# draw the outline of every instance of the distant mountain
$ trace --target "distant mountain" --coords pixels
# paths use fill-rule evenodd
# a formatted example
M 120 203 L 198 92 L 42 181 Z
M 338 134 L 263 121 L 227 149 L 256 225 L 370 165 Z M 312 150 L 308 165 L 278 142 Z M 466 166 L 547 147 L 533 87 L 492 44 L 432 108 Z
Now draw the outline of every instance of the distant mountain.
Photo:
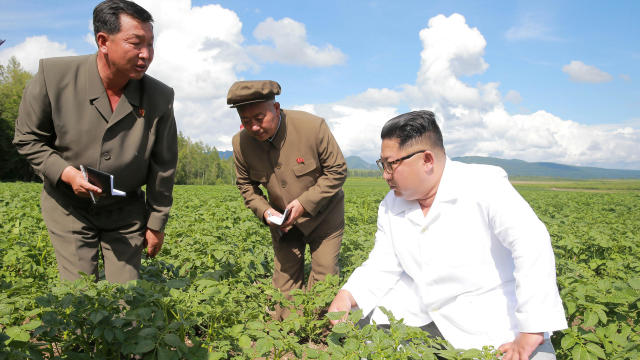
M 218 151 L 218 153 L 221 159 L 226 159 L 233 156 L 233 151 L 229 150 L 227 151 Z
M 498 166 L 504 169 L 510 177 L 527 176 L 578 179 L 640 179 L 640 170 L 632 170 L 610 169 L 591 167 L 572 166 L 548 162 L 530 162 L 514 159 L 509 160 L 489 157 L 471 156 L 451 158 L 454 160 L 469 163 L 485 164 Z
M 345 158 L 345 159 L 347 163 L 347 168 L 351 170 L 359 169 L 370 170 L 378 170 L 377 165 L 369 163 L 357 156 L 349 156 Z

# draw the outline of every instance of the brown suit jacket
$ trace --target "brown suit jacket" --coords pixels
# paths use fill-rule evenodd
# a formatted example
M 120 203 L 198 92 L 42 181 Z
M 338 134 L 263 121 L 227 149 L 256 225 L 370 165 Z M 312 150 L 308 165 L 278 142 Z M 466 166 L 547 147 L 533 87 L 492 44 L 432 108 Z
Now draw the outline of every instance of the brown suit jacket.
M 343 206 L 344 198 L 342 187 L 347 175 L 347 167 L 341 150 L 323 119 L 303 111 L 281 110 L 282 118 L 279 128 L 272 141 L 260 141 L 250 136 L 246 131 L 242 130 L 233 137 L 233 146 L 238 188 L 245 200 L 246 206 L 252 210 L 258 218 L 263 219 L 264 212 L 270 207 L 282 211 L 290 201 L 298 199 L 306 211 L 295 224 L 306 236 L 322 223 L 332 226 L 339 222 L 343 222 L 344 214 Z M 269 200 L 263 195 L 260 184 L 267 189 Z
M 44 191 L 54 198 L 61 197 L 77 203 L 87 204 L 88 200 L 77 198 L 69 186 L 60 180 L 61 172 L 69 165 L 77 168 L 82 164 L 114 174 L 114 187 L 129 192 L 135 191 L 146 184 L 148 213 L 147 228 L 163 231 L 172 203 L 172 191 L 177 160 L 177 138 L 176 125 L 173 113 L 173 90 L 157 80 L 146 75 L 140 80 L 130 80 L 113 114 L 97 67 L 96 54 L 82 56 L 42 59 L 37 73 L 25 88 L 16 123 L 14 142 L 21 154 L 25 155 L 44 182 Z M 119 200 L 116 198 L 100 200 L 99 206 L 104 206 Z

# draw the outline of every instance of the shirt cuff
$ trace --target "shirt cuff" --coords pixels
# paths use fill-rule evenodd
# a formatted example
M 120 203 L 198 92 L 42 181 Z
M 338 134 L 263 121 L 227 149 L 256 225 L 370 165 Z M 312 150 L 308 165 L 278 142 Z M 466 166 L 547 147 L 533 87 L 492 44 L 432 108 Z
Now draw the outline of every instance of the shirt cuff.
M 568 327 L 563 307 L 561 304 L 554 307 L 549 307 L 534 314 L 532 313 L 528 313 L 516 312 L 516 316 L 519 330 L 521 332 L 533 333 L 540 332 L 548 332 L 565 329 Z

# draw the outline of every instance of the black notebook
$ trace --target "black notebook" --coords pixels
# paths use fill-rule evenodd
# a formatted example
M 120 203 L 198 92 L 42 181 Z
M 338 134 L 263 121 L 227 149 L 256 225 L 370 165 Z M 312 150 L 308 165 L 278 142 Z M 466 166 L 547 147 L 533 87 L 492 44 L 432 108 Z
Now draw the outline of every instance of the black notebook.
M 126 196 L 126 193 L 123 191 L 115 189 L 113 183 L 114 179 L 114 175 L 89 167 L 81 166 L 81 170 L 85 174 L 88 181 L 92 184 L 102 189 L 102 195 L 107 196 Z

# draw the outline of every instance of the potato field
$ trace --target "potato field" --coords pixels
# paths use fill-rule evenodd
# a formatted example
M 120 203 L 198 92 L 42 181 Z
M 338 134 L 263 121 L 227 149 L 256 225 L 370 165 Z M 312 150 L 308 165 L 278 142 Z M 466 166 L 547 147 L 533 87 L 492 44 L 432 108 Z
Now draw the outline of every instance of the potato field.
M 317 285 L 310 292 L 295 292 L 293 302 L 289 302 L 270 286 L 273 257 L 269 232 L 244 206 L 239 192 L 232 186 L 177 186 L 164 246 L 156 259 L 143 259 L 141 280 L 121 286 L 102 281 L 95 283 L 88 277 L 72 283 L 58 281 L 55 257 L 39 209 L 41 183 L 0 183 L 0 359 L 288 359 L 455 359 L 496 359 L 496 351 L 490 348 L 466 350 L 455 349 L 443 341 L 430 339 L 418 329 L 406 327 L 399 318 L 387 331 L 369 325 L 362 328 L 353 325 L 361 314 L 353 313 L 349 322 L 330 328 L 326 310 L 334 295 L 351 272 L 364 261 L 373 245 L 378 204 L 389 189 L 383 180 L 354 178 L 346 182 L 346 225 L 341 254 L 341 274 Z M 640 359 L 640 181 L 523 182 L 515 185 L 546 225 L 551 235 L 556 258 L 558 282 L 570 328 L 551 337 L 559 359 Z M 284 321 L 272 321 L 273 309 L 278 305 L 295 307 L 297 311 Z

